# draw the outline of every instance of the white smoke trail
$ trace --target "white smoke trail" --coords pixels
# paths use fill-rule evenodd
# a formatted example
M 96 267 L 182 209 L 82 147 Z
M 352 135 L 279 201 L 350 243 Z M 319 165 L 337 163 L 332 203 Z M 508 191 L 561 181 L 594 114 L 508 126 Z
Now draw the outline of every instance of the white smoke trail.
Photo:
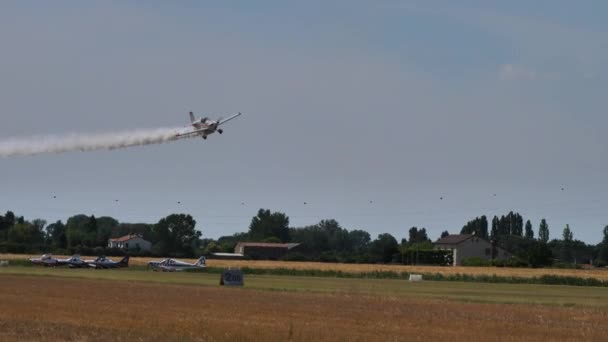
M 13 138 L 0 141 L 0 157 L 4 157 L 33 155 L 47 153 L 60 153 L 74 151 L 89 151 L 107 149 L 108 150 L 135 146 L 164 143 L 177 140 L 176 134 L 180 132 L 180 128 L 161 128 L 157 129 L 143 129 L 131 131 L 109 133 L 89 134 L 72 134 L 60 136 L 42 136 L 22 138 Z

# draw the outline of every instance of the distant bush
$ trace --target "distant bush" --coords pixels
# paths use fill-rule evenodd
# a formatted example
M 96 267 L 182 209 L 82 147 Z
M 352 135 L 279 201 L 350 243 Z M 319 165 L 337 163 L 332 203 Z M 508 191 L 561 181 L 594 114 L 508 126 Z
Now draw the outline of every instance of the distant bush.
M 608 266 L 608 264 L 605 260 L 601 260 L 597 259 L 593 262 L 593 265 L 596 267 L 600 267 L 602 268 Z
M 578 264 L 569 263 L 557 262 L 552 265 L 553 268 L 562 269 L 582 269 L 582 265 Z
M 392 262 L 409 265 L 426 265 L 449 266 L 453 265 L 453 252 L 450 250 L 428 249 L 409 249 L 402 253 L 395 253 L 393 256 Z
M 483 267 L 492 266 L 492 261 L 490 260 L 484 259 L 480 257 L 472 257 L 461 260 L 462 266 Z

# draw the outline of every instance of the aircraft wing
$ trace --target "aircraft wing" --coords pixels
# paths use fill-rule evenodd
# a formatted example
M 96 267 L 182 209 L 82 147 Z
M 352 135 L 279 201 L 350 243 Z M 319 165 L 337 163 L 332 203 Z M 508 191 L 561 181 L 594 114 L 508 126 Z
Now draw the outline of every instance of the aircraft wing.
M 196 130 L 184 133 L 180 133 L 176 134 L 176 137 L 185 137 L 197 135 L 204 133 L 207 130 L 205 129 L 198 129 L 200 130 Z
M 221 120 L 218 124 L 218 126 L 223 124 L 243 114 L 240 112 L 226 119 Z

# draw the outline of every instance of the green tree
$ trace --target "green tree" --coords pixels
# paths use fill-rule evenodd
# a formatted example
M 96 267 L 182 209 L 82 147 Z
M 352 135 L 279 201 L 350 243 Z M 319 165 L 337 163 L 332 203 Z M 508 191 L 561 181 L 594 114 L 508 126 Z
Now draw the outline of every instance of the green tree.
M 568 224 L 567 224 L 563 231 L 563 240 L 569 242 L 573 241 L 573 234 Z
M 196 222 L 190 215 L 182 214 L 172 214 L 160 220 L 154 227 L 154 231 L 157 236 L 157 242 L 154 246 L 154 251 L 159 254 L 167 256 L 188 257 L 193 257 L 199 252 L 201 232 L 195 229 Z
M 106 246 L 108 243 L 108 241 L 111 237 L 113 229 L 119 225 L 119 222 L 115 219 L 111 217 L 100 217 L 96 219 L 96 223 L 97 227 L 95 237 L 95 241 L 94 246 Z
M 391 234 L 385 233 L 379 235 L 378 238 L 371 243 L 371 252 L 376 262 L 380 262 L 387 263 L 392 261 L 393 255 L 397 253 L 399 244 L 395 238 Z
M 498 217 L 496 216 L 494 216 L 492 220 L 492 225 L 490 234 L 490 238 L 493 240 L 497 240 L 500 234 L 500 230 L 499 232 L 500 226 L 500 221 Z
M 525 226 L 525 238 L 530 240 L 534 239 L 534 232 L 530 220 L 527 220 Z
M 567 224 L 563 231 L 562 235 L 562 239 L 560 248 L 559 257 L 560 261 L 567 262 L 569 263 L 574 261 L 573 258 L 573 234 L 568 224 Z
M 538 241 L 531 241 L 534 243 L 526 250 L 527 254 L 527 261 L 531 267 L 537 267 L 548 266 L 552 264 L 553 256 L 551 250 L 546 243 Z
M 598 245 L 598 252 L 595 264 L 599 266 L 604 266 L 608 265 L 608 225 L 606 225 L 603 230 L 603 238 L 602 242 Z
M 53 249 L 66 249 L 67 247 L 66 226 L 60 221 L 54 222 L 56 223 L 51 224 L 46 227 L 47 232 L 47 236 Z
M 354 252 L 361 253 L 368 248 L 371 241 L 371 238 L 369 233 L 365 231 L 361 230 L 353 230 L 348 233 L 351 244 L 352 250 Z
M 82 215 L 76 215 L 69 218 L 66 223 L 66 232 L 67 244 L 68 248 L 74 248 L 77 246 L 81 246 L 85 244 L 87 239 L 87 226 L 89 223 L 89 217 L 81 214 Z
M 17 223 L 11 227 L 8 231 L 8 241 L 19 244 L 30 244 L 28 245 L 43 244 L 44 242 L 44 234 L 38 227 L 33 224 L 29 222 L 24 221 L 21 223 Z
M 430 240 L 427 235 L 426 229 L 424 228 L 419 229 L 416 227 L 411 227 L 408 233 L 409 237 L 408 242 L 410 245 L 413 244 L 427 241 L 431 241 Z
M 8 232 L 11 227 L 15 224 L 15 216 L 11 211 L 7 211 L 5 215 L 4 216 L 0 216 L 0 241 L 6 241 L 8 238 Z
M 289 230 L 289 218 L 283 213 L 277 212 L 273 213 L 267 209 L 260 209 L 255 217 L 252 218 L 249 229 L 249 236 L 253 239 L 263 240 L 267 238 L 274 237 L 279 238 L 282 242 L 286 242 L 290 241 Z
M 549 241 L 549 227 L 545 219 L 543 218 L 539 226 L 539 231 L 538 233 L 539 241 L 546 243 Z
M 473 220 L 469 221 L 461 230 L 460 234 L 475 234 L 483 238 L 488 238 L 489 235 L 488 230 L 488 223 L 487 219 L 485 215 L 481 216 L 482 217 L 477 217 Z
M 450 235 L 448 231 L 446 230 L 442 232 L 440 238 L 442 238 L 446 237 Z

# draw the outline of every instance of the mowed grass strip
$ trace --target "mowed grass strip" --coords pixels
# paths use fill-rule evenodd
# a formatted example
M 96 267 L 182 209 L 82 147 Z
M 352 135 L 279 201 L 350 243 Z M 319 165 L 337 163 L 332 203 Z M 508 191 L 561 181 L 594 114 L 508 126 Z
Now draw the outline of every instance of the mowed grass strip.
M 424 281 L 419 283 L 393 279 L 368 279 L 288 276 L 256 275 L 245 275 L 245 288 L 272 291 L 288 291 L 349 294 L 354 295 L 436 298 L 456 301 L 535 304 L 565 306 L 585 306 L 608 307 L 608 288 L 559 286 L 547 285 L 450 282 Z M 29 267 L 0 267 L 0 275 L 40 276 L 42 280 L 51 277 L 91 279 L 141 282 L 219 287 L 219 274 L 179 272 L 162 272 L 140 271 L 125 269 L 107 270 Z
M 2 275 L 0 277 L 3 292 L 0 304 L 0 340 L 37 340 L 130 341 L 135 340 L 194 341 L 377 341 L 418 340 L 573 340 L 603 340 L 608 332 L 605 322 L 608 318 L 608 309 L 594 307 L 553 307 L 525 304 L 482 304 L 397 296 L 390 294 L 367 295 L 355 292 L 324 293 L 283 291 L 263 291 L 246 288 L 230 288 L 160 284 L 141 282 Z
M 242 260 L 215 260 L 211 259 L 206 261 L 209 267 L 222 268 L 242 268 L 246 267 L 254 269 L 285 269 L 306 270 L 337 271 L 357 274 L 378 272 L 415 273 L 452 275 L 461 274 L 476 276 L 491 276 L 532 278 L 548 275 L 584 278 L 592 278 L 608 282 L 608 269 L 566 269 L 544 268 L 535 269 L 527 268 L 470 267 L 453 267 L 419 266 L 372 264 L 352 264 L 305 262 L 270 261 Z M 0 260 L 21 260 L 34 257 L 38 257 L 41 255 L 0 254 Z M 130 259 L 130 265 L 144 266 L 150 261 L 160 259 L 156 258 L 135 257 Z M 182 260 L 194 263 L 196 259 L 182 259 Z M 84 257 L 87 259 L 95 257 Z

